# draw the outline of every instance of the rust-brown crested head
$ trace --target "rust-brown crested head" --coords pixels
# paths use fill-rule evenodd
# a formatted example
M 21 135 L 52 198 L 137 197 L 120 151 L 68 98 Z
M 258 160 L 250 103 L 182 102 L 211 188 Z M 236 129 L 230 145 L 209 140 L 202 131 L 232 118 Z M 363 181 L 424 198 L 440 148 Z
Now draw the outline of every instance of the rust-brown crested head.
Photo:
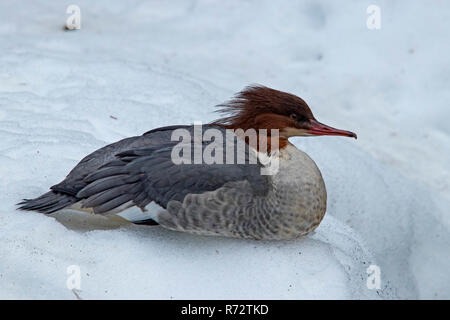
M 241 129 L 245 130 L 252 129 L 267 129 L 270 136 L 270 129 L 278 129 L 281 137 L 286 138 L 293 136 L 336 135 L 352 137 L 356 138 L 356 134 L 352 132 L 336 129 L 323 124 L 316 120 L 311 110 L 305 101 L 298 96 L 263 86 L 255 85 L 246 88 L 240 92 L 231 100 L 217 106 L 221 109 L 217 110 L 226 116 L 212 123 L 230 129 Z

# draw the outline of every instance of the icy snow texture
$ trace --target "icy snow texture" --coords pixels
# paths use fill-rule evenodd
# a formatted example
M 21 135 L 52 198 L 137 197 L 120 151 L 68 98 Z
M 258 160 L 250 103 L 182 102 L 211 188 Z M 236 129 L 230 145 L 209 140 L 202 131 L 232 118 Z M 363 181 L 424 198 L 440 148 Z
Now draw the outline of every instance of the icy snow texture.
M 370 31 L 366 28 L 367 1 L 186 1 L 75 1 L 82 9 L 82 30 L 64 31 L 66 4 L 53 1 L 3 1 L 0 9 L 0 298 L 77 298 L 66 286 L 66 267 L 77 264 L 81 269 L 81 298 L 383 298 L 450 298 L 450 223 L 449 166 L 450 160 L 449 89 L 450 13 L 447 1 L 434 1 L 432 6 L 423 1 L 378 1 L 382 11 L 382 30 Z M 329 194 L 327 216 L 313 235 L 298 241 L 273 243 L 191 236 L 154 227 L 118 225 L 82 215 L 49 217 L 30 212 L 16 212 L 14 203 L 22 198 L 38 196 L 63 178 L 84 155 L 106 144 L 162 125 L 214 120 L 213 107 L 250 83 L 259 83 L 300 95 L 309 103 L 318 119 L 330 125 L 358 132 L 358 141 L 335 137 L 291 139 L 297 146 L 310 154 L 322 171 Z M 368 290 L 366 268 L 371 264 L 380 265 L 382 289 Z

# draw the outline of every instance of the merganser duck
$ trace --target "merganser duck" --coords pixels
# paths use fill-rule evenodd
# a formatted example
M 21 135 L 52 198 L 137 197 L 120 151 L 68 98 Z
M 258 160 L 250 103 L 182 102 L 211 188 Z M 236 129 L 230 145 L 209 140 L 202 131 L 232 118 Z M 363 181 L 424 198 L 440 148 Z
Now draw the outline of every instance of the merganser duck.
M 154 129 L 140 136 L 127 138 L 99 149 L 82 159 L 70 172 L 62 182 L 51 187 L 50 191 L 34 199 L 24 199 L 19 205 L 21 210 L 32 210 L 48 214 L 65 209 L 81 210 L 104 215 L 115 214 L 134 206 L 148 212 L 148 218 L 132 223 L 148 225 L 158 224 L 164 228 L 197 234 L 266 240 L 283 240 L 299 238 L 312 232 L 320 223 L 326 212 L 327 195 L 324 181 L 320 171 L 312 159 L 288 141 L 291 136 L 308 136 L 331 135 L 357 137 L 355 133 L 330 127 L 317 121 L 305 101 L 295 95 L 258 85 L 245 88 L 231 100 L 219 106 L 219 111 L 228 115 L 202 127 L 225 135 L 230 130 L 256 130 L 260 144 L 250 146 L 248 137 L 233 135 L 232 142 L 245 141 L 244 162 L 208 163 L 174 163 L 173 158 L 175 149 L 180 142 L 173 139 L 174 132 L 180 129 L 195 136 L 195 126 L 172 126 Z M 251 154 L 265 155 L 278 161 L 278 170 L 273 174 L 262 174 L 261 170 L 267 165 L 260 161 L 250 163 Z M 214 155 L 228 159 L 231 150 L 220 142 L 214 146 L 223 146 L 220 152 L 216 151 Z M 199 144 L 202 152 L 211 147 L 212 139 L 202 139 Z M 266 140 L 268 147 L 261 150 L 262 142 Z M 277 128 L 278 135 L 271 134 Z M 194 138 L 188 142 L 195 145 Z M 231 154 L 231 159 L 236 160 L 236 156 Z

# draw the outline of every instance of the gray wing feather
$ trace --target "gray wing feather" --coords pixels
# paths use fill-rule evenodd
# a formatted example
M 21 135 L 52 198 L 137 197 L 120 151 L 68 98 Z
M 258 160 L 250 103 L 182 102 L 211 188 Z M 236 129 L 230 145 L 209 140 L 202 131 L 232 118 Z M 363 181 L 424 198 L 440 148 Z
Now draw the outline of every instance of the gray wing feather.
M 62 182 L 51 187 L 50 189 L 54 191 L 76 196 L 79 191 L 87 185 L 85 178 L 106 164 L 108 164 L 108 166 L 121 165 L 122 162 L 117 160 L 116 154 L 128 150 L 147 146 L 158 145 L 170 141 L 170 137 L 172 130 L 187 127 L 185 126 L 170 126 L 155 129 L 148 132 L 141 136 L 130 137 L 108 145 L 93 152 L 84 158 L 73 168 Z
M 171 142 L 170 137 L 162 143 L 133 149 L 116 154 L 116 159 L 103 166 L 97 170 L 84 177 L 85 186 L 75 195 L 79 198 L 84 199 L 83 206 L 93 208 L 95 213 L 104 213 L 130 201 L 143 210 L 148 203 L 154 201 L 165 208 L 171 200 L 182 202 L 188 194 L 200 194 L 218 189 L 228 184 L 239 181 L 248 181 L 254 194 L 264 194 L 267 190 L 267 177 L 260 174 L 261 165 L 259 163 L 253 164 L 181 164 L 177 165 L 172 162 L 171 156 L 173 147 L 179 142 Z M 223 146 L 223 155 L 225 160 L 227 147 Z M 249 151 L 247 147 L 246 152 L 246 159 L 249 160 Z M 202 142 L 203 149 L 207 146 L 209 142 Z
M 105 165 L 111 168 L 110 171 L 100 171 L 103 177 L 124 174 L 119 169 L 123 165 L 123 161 L 116 158 L 116 154 L 127 150 L 140 148 L 146 146 L 154 146 L 163 144 L 170 140 L 171 133 L 174 129 L 190 127 L 188 126 L 172 126 L 154 129 L 148 132 L 143 135 L 124 139 L 115 143 L 106 146 L 93 152 L 81 160 L 70 172 L 62 182 L 51 187 L 50 191 L 34 199 L 25 199 L 18 204 L 20 210 L 32 210 L 42 212 L 47 214 L 58 211 L 79 202 L 81 199 L 77 197 L 78 192 L 87 186 L 91 182 L 85 178 L 93 173 L 92 180 L 96 180 L 102 177 L 94 176 L 97 171 Z M 116 193 L 102 191 L 98 192 L 99 197 L 91 204 L 101 206 L 98 210 L 105 210 L 114 206 L 119 202 L 126 200 L 126 197 L 118 193 L 126 187 L 114 190 Z M 121 181 L 120 177 L 115 180 L 108 181 L 109 188 L 121 185 L 126 183 L 128 191 L 133 190 L 133 182 L 127 179 Z M 139 194 L 137 199 L 142 199 L 145 195 Z M 131 194 L 126 195 L 131 199 Z M 102 188 L 98 184 L 96 188 Z

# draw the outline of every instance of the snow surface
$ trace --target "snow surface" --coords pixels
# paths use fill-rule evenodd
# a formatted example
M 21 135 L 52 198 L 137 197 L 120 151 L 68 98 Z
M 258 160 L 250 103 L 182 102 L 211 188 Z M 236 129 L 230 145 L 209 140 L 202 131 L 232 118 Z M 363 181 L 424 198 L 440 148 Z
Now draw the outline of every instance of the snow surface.
M 51 298 L 76 299 L 76 294 L 66 287 L 68 265 L 81 267 L 81 290 L 76 292 L 82 299 L 97 298 L 279 298 L 283 299 L 320 298 L 345 299 L 450 298 L 450 191 L 449 60 L 450 3 L 443 1 L 359 1 L 147 1 L 2 1 L 0 10 L 0 298 Z M 38 196 L 60 181 L 83 156 L 104 145 L 160 126 L 214 120 L 213 107 L 250 83 L 259 83 L 303 96 L 321 122 L 358 133 L 359 140 L 331 137 L 291 139 L 297 146 L 311 155 L 322 171 L 329 194 L 327 216 L 314 234 L 302 240 L 287 242 L 264 242 L 193 236 L 152 227 L 128 225 L 84 215 L 52 216 L 16 211 L 14 204 L 21 199 Z M 68 4 L 79 4 L 82 15 L 81 31 L 63 31 Z M 381 7 L 382 27 L 378 31 L 366 29 L 366 7 L 374 3 Z M 373 263 L 381 269 L 381 290 L 368 290 L 366 268 Z

